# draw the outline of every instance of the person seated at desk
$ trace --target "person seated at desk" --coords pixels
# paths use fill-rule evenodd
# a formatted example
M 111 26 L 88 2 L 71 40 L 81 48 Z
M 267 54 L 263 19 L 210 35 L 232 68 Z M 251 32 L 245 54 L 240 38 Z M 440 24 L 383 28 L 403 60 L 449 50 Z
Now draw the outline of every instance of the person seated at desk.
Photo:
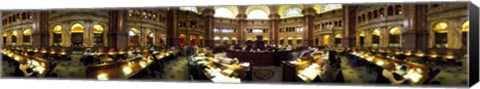
M 114 61 L 113 60 L 112 58 L 111 58 L 107 55 L 101 55 L 100 59 L 99 64 L 108 64 Z
M 21 60 L 23 61 L 20 61 L 18 69 L 20 69 L 15 72 L 15 75 L 21 75 L 25 77 L 29 77 L 33 75 L 34 73 L 32 68 L 30 68 L 31 64 L 27 63 L 27 61 L 25 60 Z
M 395 66 L 396 65 L 392 63 L 388 63 L 384 69 L 383 68 L 382 74 L 384 78 L 388 79 L 391 85 L 400 85 L 404 83 L 406 81 L 410 79 L 406 78 L 402 80 L 396 80 L 394 76 L 394 71 L 396 70 Z
M 320 66 L 322 71 L 321 72 L 319 77 L 320 79 L 320 81 L 325 82 L 333 82 L 335 78 L 333 78 L 333 72 L 331 67 L 327 60 L 321 59 L 317 61 L 317 65 L 318 63 L 319 65 Z

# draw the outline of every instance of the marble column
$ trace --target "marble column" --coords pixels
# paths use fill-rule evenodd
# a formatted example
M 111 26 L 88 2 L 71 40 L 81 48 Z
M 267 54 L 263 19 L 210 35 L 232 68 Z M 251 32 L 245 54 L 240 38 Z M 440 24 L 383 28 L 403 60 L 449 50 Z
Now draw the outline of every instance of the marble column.
M 240 45 L 246 45 L 246 31 L 245 24 L 247 16 L 246 13 L 246 8 L 248 7 L 244 6 L 239 6 L 238 8 L 239 12 L 237 16 L 236 15 L 236 19 L 238 22 L 238 29 L 237 33 L 238 43 Z
M 204 28 L 204 32 L 205 32 L 204 36 L 203 40 L 204 38 L 204 45 L 207 46 L 211 47 L 214 46 L 215 42 L 214 44 L 214 34 L 213 30 L 214 26 L 214 19 L 213 14 L 214 16 L 215 10 L 211 7 L 207 8 L 203 11 L 203 16 L 205 17 Z
M 12 40 L 12 33 L 11 35 L 12 31 L 11 30 L 6 33 L 7 35 L 7 45 L 11 46 L 12 42 L 11 38 Z
M 23 46 L 23 30 L 25 29 L 20 29 L 16 30 L 17 32 L 17 46 Z
M 116 44 L 115 44 L 117 49 L 123 49 L 127 50 L 127 49 L 129 45 L 129 36 L 128 32 L 130 28 L 127 28 L 125 25 L 125 19 L 126 19 L 128 15 L 127 15 L 126 11 L 122 10 L 114 13 L 118 15 L 116 17 L 117 21 L 115 26 L 112 26 L 116 28 L 117 29 L 113 29 L 111 30 L 116 30 L 116 38 L 113 38 L 116 40 Z
M 270 21 L 270 44 L 280 45 L 279 44 L 279 38 L 278 40 L 279 36 L 278 37 L 279 29 L 278 27 L 280 16 L 277 11 L 278 11 L 278 6 L 271 6 L 269 7 L 270 9 L 270 13 L 269 17 Z
M 402 7 L 402 14 L 404 18 L 403 20 L 404 24 L 403 25 L 404 29 L 402 29 L 402 38 L 404 39 L 401 39 L 402 43 L 402 48 L 405 49 L 411 49 L 409 50 L 417 49 L 424 50 L 424 52 L 425 52 L 428 46 L 428 35 L 426 14 L 427 12 L 427 4 L 403 4 Z M 407 42 L 406 38 L 407 39 L 409 40 Z
M 355 26 L 357 21 L 355 19 L 356 15 L 355 11 L 356 7 L 352 5 L 345 5 L 343 6 L 344 14 L 344 18 L 343 23 L 344 21 L 343 29 L 344 29 L 342 37 L 342 46 L 345 47 L 352 48 L 350 47 L 355 47 L 355 37 L 356 39 L 355 30 Z
M 178 16 L 177 18 L 178 10 L 180 9 L 176 8 L 170 8 L 170 9 L 167 14 L 167 37 L 168 43 L 166 43 L 170 46 L 177 46 L 179 45 L 179 41 L 177 40 L 179 40 L 178 29 Z
M 51 42 L 49 39 L 50 35 L 48 29 L 49 31 L 48 20 L 48 12 L 42 11 L 34 11 L 36 12 L 31 12 L 33 13 L 32 18 L 33 22 L 32 29 L 32 47 L 37 48 L 47 47 L 50 42 Z
M 313 7 L 309 5 L 305 5 L 303 10 L 302 13 L 304 16 L 303 26 L 304 30 L 303 35 L 304 33 L 303 38 L 303 42 L 302 42 L 304 47 L 312 46 L 313 44 L 312 35 L 313 37 L 313 15 L 315 15 L 315 9 L 313 9 Z
M 109 20 L 108 27 L 106 27 L 107 41 L 103 41 L 107 43 L 107 45 L 104 45 L 107 47 L 119 49 L 117 46 L 116 41 L 117 43 L 117 32 L 119 29 L 118 25 L 122 24 L 123 26 L 123 18 L 120 18 L 122 15 L 118 13 L 122 11 L 119 10 L 115 10 L 113 11 L 109 11 L 108 13 L 110 18 Z M 122 39 L 125 40 L 129 40 L 127 39 Z M 129 43 L 127 42 L 126 42 L 127 44 Z

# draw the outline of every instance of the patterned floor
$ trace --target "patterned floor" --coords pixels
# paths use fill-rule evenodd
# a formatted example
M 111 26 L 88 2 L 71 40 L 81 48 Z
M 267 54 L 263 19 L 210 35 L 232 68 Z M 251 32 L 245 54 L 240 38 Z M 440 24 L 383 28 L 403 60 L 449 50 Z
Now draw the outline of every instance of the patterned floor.
M 60 78 L 85 78 L 86 76 L 86 66 L 85 66 L 79 61 L 61 60 L 63 61 L 54 61 L 59 64 L 54 68 L 52 73 L 58 74 L 57 75 L 57 77 Z
M 85 66 L 79 61 L 72 60 L 74 61 L 68 60 L 54 60 L 51 62 L 57 63 L 57 66 L 53 69 L 52 74 L 56 74 L 57 78 L 85 78 L 86 76 L 86 66 Z M 12 76 L 16 67 L 14 67 L 13 63 L 9 63 L 13 61 L 3 61 L 2 64 L 2 77 L 7 77 Z
M 173 81 L 181 81 L 188 80 L 188 67 L 187 62 L 188 62 L 186 57 L 178 57 L 178 58 L 171 61 L 167 62 L 164 68 L 165 74 L 162 76 L 162 80 Z
M 340 57 L 342 58 L 341 69 L 343 76 L 343 78 L 346 84 L 371 84 L 375 82 L 377 75 L 378 74 L 374 71 L 370 72 L 367 71 L 367 67 L 363 66 L 361 66 L 353 67 L 349 61 L 346 57 Z M 468 82 L 467 83 L 468 78 L 467 73 L 467 64 L 466 58 L 462 60 L 463 66 L 454 67 L 452 66 L 442 66 L 441 69 L 442 71 L 431 81 L 439 81 L 442 85 L 443 86 L 466 86 Z M 254 72 L 258 70 L 266 70 L 264 69 L 270 70 L 274 72 L 274 76 L 270 79 L 264 80 L 259 79 L 255 77 L 252 79 L 256 82 L 281 82 L 282 78 L 282 68 L 280 67 L 275 67 L 271 66 L 273 67 L 255 67 L 253 68 Z M 216 55 L 225 57 L 225 53 L 220 53 Z
M 466 59 L 462 59 L 462 63 L 464 63 L 463 66 L 454 67 L 452 66 L 442 66 L 440 70 L 443 70 L 431 81 L 436 81 L 440 82 L 443 86 L 467 86 L 468 82 L 467 83 L 468 78 L 467 69 L 466 65 L 467 65 Z M 372 83 L 374 82 L 376 77 L 377 77 L 377 73 L 375 72 L 368 73 L 365 66 L 352 67 L 348 61 L 344 56 L 342 59 L 342 69 L 345 81 L 348 84 L 367 84 Z
M 14 74 L 15 69 L 13 68 L 15 68 L 13 64 L 11 63 L 9 62 L 11 61 L 6 61 L 2 60 L 2 66 L 1 77 L 8 77 L 14 75 Z
M 465 58 L 462 60 L 463 66 L 454 67 L 452 66 L 442 66 L 441 69 L 442 70 L 432 81 L 438 81 L 444 86 L 465 86 L 468 84 L 467 67 L 468 63 Z M 374 82 L 378 74 L 374 72 L 368 73 L 365 66 L 352 67 L 347 58 L 343 57 L 342 58 L 341 70 L 343 74 L 344 80 L 347 84 L 369 84 Z M 178 58 L 167 62 L 164 68 L 164 74 L 160 77 L 145 77 L 143 78 L 157 79 L 171 81 L 184 81 L 189 80 L 188 76 L 188 72 L 187 57 L 178 57 Z M 84 78 L 86 75 L 86 68 L 79 60 L 79 56 L 72 56 L 72 60 L 53 61 L 59 64 L 54 68 L 53 73 L 57 74 L 59 78 Z M 256 77 L 252 77 L 255 82 L 266 82 L 270 83 L 275 82 L 281 82 L 282 78 L 282 67 L 277 67 L 271 66 L 269 67 L 253 67 L 253 73 L 260 70 L 268 70 L 273 72 L 274 76 L 268 79 L 260 79 Z M 2 61 L 2 77 L 12 76 L 15 67 L 9 61 Z M 216 56 L 225 56 L 225 53 L 220 53 Z

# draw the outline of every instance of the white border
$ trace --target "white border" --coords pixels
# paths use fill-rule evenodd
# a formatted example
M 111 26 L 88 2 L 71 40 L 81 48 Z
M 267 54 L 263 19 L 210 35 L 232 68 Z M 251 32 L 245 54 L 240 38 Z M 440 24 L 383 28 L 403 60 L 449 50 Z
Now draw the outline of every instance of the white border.
M 433 0 L 387 0 L 389 1 L 380 0 L 301 0 L 303 1 L 295 0 L 223 0 L 206 0 L 202 1 L 198 0 L 164 0 L 166 1 L 158 0 L 2 0 L 0 3 L 0 10 L 25 9 L 53 9 L 76 8 L 100 8 L 131 7 L 154 7 L 177 6 L 201 6 L 224 5 L 247 5 L 270 4 L 300 4 L 323 3 L 375 3 L 382 2 L 380 3 L 393 2 L 428 2 Z M 418 87 L 385 87 L 369 85 L 361 86 L 333 85 L 303 85 L 281 84 L 229 84 L 207 83 L 185 83 L 163 82 L 153 82 L 111 81 L 65 80 L 47 80 L 41 79 L 37 80 L 33 79 L 0 79 L 0 86 L 2 89 L 19 88 L 28 88 L 32 89 L 45 88 L 54 89 L 58 88 L 81 89 L 109 89 L 113 88 L 124 89 L 135 89 L 158 88 L 175 88 L 179 89 L 186 88 L 201 88 L 236 89 L 252 89 L 250 88 L 269 89 L 284 88 L 291 89 L 314 88 L 325 88 L 329 89 L 344 88 L 371 89 L 373 88 L 378 89 L 410 88 L 420 88 Z M 466 0 L 434 0 L 435 1 L 468 1 Z M 480 0 L 471 0 L 479 6 Z M 472 89 L 479 89 L 480 85 L 478 84 Z M 439 88 L 446 89 L 446 87 L 436 87 Z

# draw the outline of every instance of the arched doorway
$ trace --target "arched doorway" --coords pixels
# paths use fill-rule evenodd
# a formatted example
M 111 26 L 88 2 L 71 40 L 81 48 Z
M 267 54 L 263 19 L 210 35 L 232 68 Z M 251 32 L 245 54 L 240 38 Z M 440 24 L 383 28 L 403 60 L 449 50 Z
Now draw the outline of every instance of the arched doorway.
M 179 44 L 180 46 L 184 46 L 185 44 L 185 40 L 186 36 L 184 34 L 180 34 L 179 39 Z
M 150 29 L 147 29 L 146 33 L 147 35 L 147 37 L 146 42 L 147 40 L 146 45 L 148 47 L 152 47 L 154 44 L 153 45 L 155 37 L 155 33 Z
M 227 37 L 223 37 L 222 41 L 223 39 L 223 45 L 225 46 L 229 44 L 229 38 Z
M 263 38 L 263 41 L 266 43 L 264 44 L 269 44 L 269 38 L 265 38 L 267 37 Z
M 194 35 L 190 35 L 190 41 L 191 45 L 196 45 L 196 36 Z
M 237 44 L 237 39 L 234 37 L 232 37 L 232 44 L 235 45 Z
M 216 45 L 220 45 L 220 40 L 221 38 L 217 36 L 213 38 L 215 39 L 214 40 Z
M 53 43 L 52 46 L 61 46 L 62 38 L 62 28 L 63 30 L 62 26 L 58 25 L 55 25 L 52 29 L 52 34 L 53 38 L 52 36 L 53 40 L 52 38 Z
M 287 45 L 293 45 L 293 37 L 288 37 L 287 40 L 288 38 Z
M 8 37 L 7 33 L 4 32 L 2 35 L 3 36 L 3 40 L 2 40 L 4 47 L 6 45 L 7 41 L 6 42 L 7 38 L 7 35 Z
M 83 45 L 83 38 L 84 28 L 81 24 L 77 23 L 73 25 L 72 24 L 71 31 L 71 40 L 73 45 L 73 49 L 76 50 L 81 50 Z
M 92 27 L 94 27 L 93 31 L 94 35 L 94 40 L 93 38 L 95 45 L 96 46 L 103 46 L 104 44 L 104 33 L 105 31 L 103 26 L 98 24 L 97 24 Z
M 31 34 L 31 29 L 27 29 L 23 31 L 23 44 L 26 45 L 31 45 L 31 38 L 32 32 Z
M 12 45 L 16 45 L 17 41 L 17 37 L 18 39 L 17 35 L 18 37 L 17 31 L 14 30 L 11 35 L 13 35 L 11 37 L 11 41 Z
M 284 43 L 284 39 L 285 38 L 281 37 L 279 39 L 279 44 L 277 45 L 284 45 L 285 41 Z
M 448 33 L 447 35 L 448 29 L 447 30 L 448 24 L 444 22 L 440 22 L 440 23 L 435 24 L 433 31 L 434 29 L 434 37 L 435 41 L 434 44 L 436 45 L 433 45 L 437 48 L 445 48 L 447 45 L 448 39 L 447 41 Z
M 389 46 L 392 47 L 400 47 L 401 45 L 401 41 L 400 43 L 401 37 L 401 29 L 400 27 L 397 27 L 393 28 L 389 30 Z
M 379 47 L 380 41 L 380 30 L 378 29 L 374 29 L 376 30 L 373 30 L 371 34 L 372 34 L 371 37 L 372 43 L 372 47 Z
M 468 38 L 469 26 L 469 21 L 468 20 L 466 21 L 462 24 L 462 43 L 465 49 L 467 47 L 467 43 L 468 39 L 466 38 Z
M 199 45 L 204 45 L 204 40 L 203 36 L 199 36 Z
M 162 46 L 166 45 L 166 36 L 164 32 L 161 32 L 160 35 L 160 43 Z
M 324 35 L 322 40 L 323 44 L 323 46 L 330 46 L 330 35 Z
M 363 47 L 365 43 L 365 33 L 363 31 L 358 34 L 359 36 L 359 41 L 360 47 Z
M 303 38 L 301 37 L 297 37 L 296 42 L 296 46 L 298 47 L 302 45 L 303 43 Z
M 129 32 L 129 46 L 133 47 L 136 46 L 141 46 L 139 44 L 140 42 L 140 38 L 139 34 L 140 36 L 140 31 L 139 30 L 135 28 L 131 28 L 131 30 Z
M 338 47 L 340 47 L 342 42 L 342 34 L 336 34 L 335 37 L 335 45 Z

